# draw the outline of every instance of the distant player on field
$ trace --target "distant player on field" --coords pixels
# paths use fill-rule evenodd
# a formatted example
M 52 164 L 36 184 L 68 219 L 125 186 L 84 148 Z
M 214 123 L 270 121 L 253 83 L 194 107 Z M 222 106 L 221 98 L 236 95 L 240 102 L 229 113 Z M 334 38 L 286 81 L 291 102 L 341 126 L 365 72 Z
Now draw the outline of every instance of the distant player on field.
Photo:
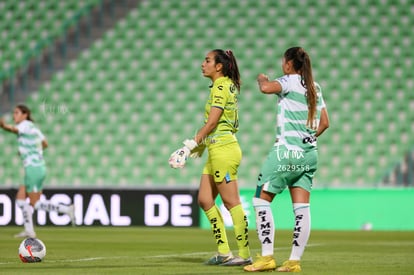
M 210 95 L 205 106 L 205 124 L 197 133 L 193 139 L 184 141 L 184 146 L 173 153 L 168 161 L 172 168 L 183 168 L 188 156 L 200 156 L 207 146 L 208 158 L 201 176 L 198 199 L 199 204 L 206 214 L 211 226 L 218 251 L 216 255 L 209 259 L 205 264 L 212 265 L 239 266 L 251 263 L 248 236 L 248 222 L 241 203 L 239 193 L 237 181 L 238 168 L 242 157 L 242 153 L 235 134 L 238 130 L 238 108 L 237 99 L 240 89 L 240 76 L 235 56 L 231 50 L 224 51 L 220 49 L 216 49 L 207 54 L 201 68 L 204 76 L 211 79 L 213 83 L 210 87 Z M 220 211 L 215 202 L 219 193 L 225 206 L 229 210 L 233 222 L 237 245 L 239 250 L 238 256 L 233 256 L 229 247 L 224 222 Z
M 308 241 L 310 233 L 310 194 L 314 173 L 316 172 L 318 155 L 316 138 L 322 134 L 329 126 L 329 120 L 319 84 L 314 83 L 310 58 L 302 47 L 293 47 L 286 50 L 282 62 L 283 76 L 273 81 L 269 81 L 267 76 L 260 74 L 257 78 L 260 91 L 265 94 L 276 94 L 278 98 L 277 110 L 276 139 L 274 144 L 262 166 L 253 203 L 256 214 L 256 223 L 258 236 L 261 243 L 261 256 L 252 264 L 244 267 L 244 271 L 263 271 L 276 269 L 276 263 L 273 257 L 274 251 L 274 221 L 270 205 L 276 195 L 281 193 L 285 188 L 289 188 L 295 216 L 295 221 L 292 248 L 289 260 L 285 262 L 276 270 L 282 272 L 301 272 L 300 260 Z
M 19 105 L 14 109 L 13 118 L 16 126 L 5 124 L 4 119 L 0 118 L 0 127 L 7 131 L 17 135 L 18 145 L 18 151 L 23 163 L 25 173 L 24 184 L 20 185 L 16 197 L 16 203 L 23 213 L 24 225 L 25 230 L 14 236 L 23 238 L 30 237 L 37 237 L 33 227 L 32 212 L 30 205 L 34 207 L 35 210 L 56 211 L 60 213 L 68 214 L 73 225 L 75 222 L 74 209 L 73 205 L 69 206 L 60 204 L 56 205 L 49 201 L 40 201 L 43 187 L 43 183 L 46 176 L 46 166 L 43 157 L 43 151 L 48 145 L 47 141 L 41 131 L 35 126 L 31 117 L 31 111 L 26 105 Z M 25 201 L 29 196 L 30 204 Z

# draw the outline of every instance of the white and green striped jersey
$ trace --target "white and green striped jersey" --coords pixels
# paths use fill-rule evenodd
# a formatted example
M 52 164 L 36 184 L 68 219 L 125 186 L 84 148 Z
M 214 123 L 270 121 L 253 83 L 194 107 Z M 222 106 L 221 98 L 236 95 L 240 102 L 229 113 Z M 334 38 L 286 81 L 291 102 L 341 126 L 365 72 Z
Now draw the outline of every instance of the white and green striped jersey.
M 43 158 L 43 153 L 42 142 L 45 138 L 42 132 L 37 128 L 35 126 L 32 121 L 25 120 L 16 125 L 16 127 L 18 130 L 18 139 L 17 137 L 18 144 L 18 148 L 19 154 L 23 162 L 24 167 L 31 166 L 41 166 L 46 164 Z
M 316 138 L 314 138 L 320 119 L 321 110 L 326 107 L 322 96 L 322 92 L 319 84 L 315 83 L 318 98 L 317 101 L 317 110 L 316 121 L 314 121 L 314 129 L 307 127 L 308 108 L 306 96 L 307 89 L 303 87 L 301 80 L 301 76 L 297 74 L 292 75 L 285 75 L 276 79 L 282 86 L 282 91 L 276 95 L 278 95 L 278 104 L 276 138 L 280 144 L 283 144 L 290 150 L 308 151 L 317 149 L 317 145 Z

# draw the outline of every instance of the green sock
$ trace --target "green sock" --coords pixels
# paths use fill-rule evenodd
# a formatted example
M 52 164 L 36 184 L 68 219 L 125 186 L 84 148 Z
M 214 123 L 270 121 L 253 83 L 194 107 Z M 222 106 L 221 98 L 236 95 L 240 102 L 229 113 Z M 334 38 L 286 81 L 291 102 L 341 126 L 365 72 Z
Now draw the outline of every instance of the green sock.
M 220 211 L 216 205 L 213 206 L 213 207 L 206 211 L 205 210 L 206 215 L 210 222 L 212 231 L 218 247 L 218 252 L 221 254 L 226 254 L 230 253 L 230 250 L 226 234 L 224 222 L 221 214 Z
M 245 259 L 249 258 L 250 257 L 250 253 L 248 237 L 248 221 L 241 204 L 238 205 L 230 209 L 230 213 L 233 221 L 235 236 L 236 234 L 236 241 L 238 246 L 239 252 L 239 256 Z

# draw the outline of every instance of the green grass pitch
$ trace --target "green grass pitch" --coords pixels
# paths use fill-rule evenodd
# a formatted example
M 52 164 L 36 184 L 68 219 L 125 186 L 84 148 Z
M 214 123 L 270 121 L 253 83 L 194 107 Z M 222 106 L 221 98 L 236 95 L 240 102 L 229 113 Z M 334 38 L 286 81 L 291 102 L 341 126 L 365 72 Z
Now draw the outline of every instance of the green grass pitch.
M 37 227 L 38 238 L 46 244 L 47 254 L 43 262 L 31 264 L 22 263 L 18 257 L 18 249 L 21 239 L 14 239 L 13 235 L 21 230 L 21 227 L 1 227 L 0 232 L 0 274 L 163 274 L 246 274 L 241 267 L 206 266 L 202 263 L 215 252 L 215 248 L 210 231 L 193 228 L 161 228 L 127 227 L 123 228 L 105 227 Z M 308 246 L 302 259 L 302 274 L 365 274 L 387 274 L 414 274 L 414 232 L 355 231 L 351 232 L 339 231 L 313 231 Z M 291 231 L 276 231 L 275 255 L 278 265 L 288 258 L 290 253 Z M 250 238 L 252 255 L 259 253 L 259 244 L 255 231 L 250 231 Z M 227 231 L 233 251 L 236 245 L 232 240 L 233 234 L 231 229 Z

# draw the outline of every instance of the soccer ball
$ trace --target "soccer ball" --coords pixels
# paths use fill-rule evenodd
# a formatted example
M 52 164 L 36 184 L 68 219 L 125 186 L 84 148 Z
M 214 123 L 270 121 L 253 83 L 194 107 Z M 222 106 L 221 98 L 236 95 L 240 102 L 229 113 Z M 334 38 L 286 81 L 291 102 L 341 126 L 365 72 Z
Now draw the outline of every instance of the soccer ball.
M 35 238 L 26 238 L 26 239 L 22 241 L 19 247 L 19 256 L 22 262 L 26 263 L 30 263 L 41 262 L 44 257 L 45 257 L 46 253 L 46 247 L 43 242 L 39 239 Z

